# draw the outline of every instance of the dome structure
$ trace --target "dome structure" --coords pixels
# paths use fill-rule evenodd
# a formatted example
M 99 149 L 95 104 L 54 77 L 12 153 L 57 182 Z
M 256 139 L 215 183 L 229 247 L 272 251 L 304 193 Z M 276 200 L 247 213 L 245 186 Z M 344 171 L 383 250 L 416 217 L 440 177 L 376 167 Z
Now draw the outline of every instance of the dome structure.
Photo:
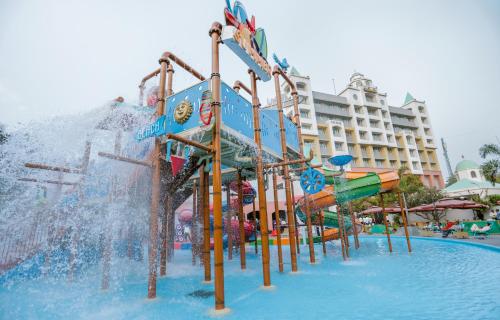
M 484 181 L 485 181 L 484 177 L 483 177 L 481 172 L 480 167 L 477 163 L 471 160 L 464 159 L 462 155 L 462 160 L 457 164 L 455 170 L 458 180 L 470 179 L 471 180 L 479 182 Z
M 460 171 L 476 169 L 479 169 L 479 165 L 473 161 L 471 160 L 462 159 L 456 166 L 455 171 L 459 172 Z

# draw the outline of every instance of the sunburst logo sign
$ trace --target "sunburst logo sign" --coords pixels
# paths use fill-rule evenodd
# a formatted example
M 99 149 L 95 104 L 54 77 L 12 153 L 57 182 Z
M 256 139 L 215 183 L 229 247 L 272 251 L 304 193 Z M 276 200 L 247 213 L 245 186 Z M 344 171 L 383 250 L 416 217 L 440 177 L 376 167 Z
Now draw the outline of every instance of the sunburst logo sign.
M 235 1 L 232 7 L 230 0 L 226 0 L 226 7 L 224 11 L 226 24 L 223 30 L 222 41 L 252 69 L 261 80 L 266 81 L 271 80 L 271 68 L 267 61 L 267 42 L 265 33 L 262 28 L 256 28 L 255 17 L 249 18 L 245 8 L 240 1 Z

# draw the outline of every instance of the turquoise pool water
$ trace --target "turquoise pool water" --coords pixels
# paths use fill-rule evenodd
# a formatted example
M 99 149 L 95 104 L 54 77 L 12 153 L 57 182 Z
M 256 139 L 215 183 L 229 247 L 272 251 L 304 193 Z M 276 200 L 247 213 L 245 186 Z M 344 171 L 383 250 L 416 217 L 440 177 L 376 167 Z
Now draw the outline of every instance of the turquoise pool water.
M 326 258 L 322 255 L 320 246 L 316 246 L 317 265 L 309 265 L 307 247 L 302 248 L 298 274 L 290 275 L 289 255 L 285 253 L 285 274 L 277 273 L 277 261 L 275 247 L 272 252 L 272 281 L 275 286 L 274 290 L 263 290 L 260 260 L 251 249 L 247 256 L 248 271 L 240 272 L 238 255 L 231 262 L 225 261 L 225 284 L 226 304 L 232 311 L 223 319 L 455 319 L 500 319 L 500 252 L 469 245 L 449 242 L 415 239 L 411 242 L 415 251 L 409 256 L 404 238 L 393 238 L 394 252 L 389 255 L 385 238 L 370 238 L 361 238 L 361 249 L 351 251 L 351 261 L 343 262 L 339 252 L 339 243 L 329 243 Z M 158 279 L 158 298 L 151 302 L 146 299 L 146 267 L 144 263 L 125 260 L 115 260 L 112 269 L 113 274 L 112 287 L 108 292 L 101 292 L 99 273 L 97 268 L 72 284 L 63 279 L 42 279 L 8 282 L 0 288 L 0 319 L 201 319 L 210 317 L 210 311 L 213 307 L 213 297 L 195 297 L 188 295 L 197 290 L 213 291 L 213 284 L 202 284 L 203 275 L 202 268 L 191 266 L 190 251 L 175 251 L 175 262 L 167 267 L 168 277 Z

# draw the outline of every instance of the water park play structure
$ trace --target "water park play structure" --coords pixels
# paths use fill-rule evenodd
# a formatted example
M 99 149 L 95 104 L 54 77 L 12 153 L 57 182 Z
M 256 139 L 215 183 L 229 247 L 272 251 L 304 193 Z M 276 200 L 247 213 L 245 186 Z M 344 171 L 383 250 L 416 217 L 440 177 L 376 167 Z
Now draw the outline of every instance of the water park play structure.
M 358 231 L 350 201 L 376 195 L 380 196 L 381 207 L 384 207 L 383 193 L 397 192 L 399 178 L 394 171 L 383 173 L 347 172 L 342 168 L 351 160 L 344 156 L 332 157 L 332 168 L 312 165 L 313 153 L 305 154 L 299 117 L 298 92 L 286 72 L 287 62 L 275 56 L 276 65 L 272 68 L 267 61 L 267 44 L 264 29 L 256 27 L 255 18 L 248 16 L 239 0 L 232 5 L 228 0 L 225 12 L 225 26 L 215 21 L 209 31 L 211 42 L 211 73 L 208 79 L 172 52 L 164 52 L 159 59 L 160 67 L 143 78 L 140 84 L 139 105 L 128 105 L 121 97 L 115 100 L 107 117 L 97 124 L 96 129 L 109 131 L 115 138 L 113 152 L 97 151 L 97 157 L 91 158 L 92 141 L 86 142 L 80 164 L 65 166 L 31 162 L 24 165 L 34 172 L 58 172 L 57 180 L 21 177 L 20 181 L 55 185 L 60 212 L 75 213 L 71 224 L 48 230 L 47 244 L 32 252 L 43 256 L 41 264 L 49 269 L 54 262 L 54 252 L 63 247 L 68 250 L 67 275 L 70 280 L 82 266 L 77 261 L 82 251 L 92 248 L 102 266 L 102 289 L 109 288 L 111 251 L 120 243 L 113 233 L 113 217 L 122 211 L 139 212 L 146 202 L 150 204 L 147 242 L 148 272 L 147 297 L 153 300 L 157 295 L 157 273 L 168 276 L 167 263 L 174 256 L 175 230 L 175 210 L 189 197 L 193 198 L 192 215 L 184 214 L 179 220 L 191 224 L 193 262 L 200 255 L 206 283 L 214 282 L 216 310 L 225 310 L 224 271 L 224 247 L 228 247 L 228 259 L 232 259 L 233 249 L 238 249 L 241 270 L 246 269 L 246 241 L 257 226 L 245 220 L 242 206 L 259 199 L 260 235 L 263 287 L 271 288 L 269 241 L 269 231 L 266 192 L 267 176 L 271 175 L 275 207 L 278 213 L 277 175 L 283 176 L 286 199 L 286 232 L 282 235 L 280 226 L 275 229 L 280 273 L 284 271 L 282 241 L 288 243 L 291 272 L 298 272 L 297 252 L 298 248 L 297 217 L 306 227 L 310 263 L 315 264 L 313 225 L 321 225 L 324 254 L 326 240 L 340 239 L 343 259 L 349 259 L 349 241 L 347 236 L 350 229 L 355 239 L 355 249 L 359 247 Z M 249 85 L 237 80 L 232 87 L 221 80 L 219 51 L 224 44 L 248 65 Z M 77 215 L 81 207 L 92 207 L 97 203 L 107 213 L 102 217 L 105 227 L 100 236 L 100 246 L 85 237 L 86 228 L 93 223 Z M 142 255 L 140 231 L 134 230 L 134 223 L 124 224 L 126 256 L 133 257 Z M 274 80 L 277 106 L 263 109 L 258 97 L 258 82 Z M 173 93 L 174 67 L 179 67 L 193 76 L 196 81 L 192 86 Z M 286 81 L 292 89 L 293 109 L 292 120 L 284 116 L 280 81 Z M 305 196 L 294 204 L 292 176 L 300 179 Z M 112 166 L 127 165 L 125 179 L 113 174 L 102 179 L 96 172 L 113 172 Z M 156 77 L 160 78 L 158 86 L 147 95 L 147 105 L 143 106 L 147 82 Z M 409 252 L 411 248 L 406 223 L 406 211 L 401 210 Z M 393 251 L 387 223 L 384 218 L 389 250 Z M 65 175 L 79 175 L 77 180 L 65 181 Z M 126 196 L 130 206 L 117 208 Z M 14 268 L 23 261 L 15 261 L 3 269 Z M 257 191 L 247 182 L 256 179 Z M 242 90 L 251 97 L 250 101 L 241 94 Z M 223 207 L 224 190 L 227 203 Z M 214 253 L 212 262 L 211 247 Z

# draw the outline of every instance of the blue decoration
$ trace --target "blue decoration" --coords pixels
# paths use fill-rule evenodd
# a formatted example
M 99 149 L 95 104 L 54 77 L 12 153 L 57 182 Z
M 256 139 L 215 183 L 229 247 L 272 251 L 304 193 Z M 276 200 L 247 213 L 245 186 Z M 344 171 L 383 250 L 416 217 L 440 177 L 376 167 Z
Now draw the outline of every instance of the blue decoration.
M 287 70 L 290 66 L 288 63 L 286 58 L 284 58 L 281 60 L 279 59 L 275 53 L 273 53 L 273 57 L 274 61 L 278 64 L 280 68 L 286 72 Z
M 334 165 L 342 167 L 352 161 L 353 158 L 354 157 L 348 154 L 346 155 L 340 155 L 334 156 L 328 159 L 329 162 Z
M 179 134 L 191 130 L 206 127 L 199 117 L 191 116 L 186 122 L 181 124 L 176 122 L 173 115 L 175 108 L 180 102 L 185 100 L 190 102 L 193 106 L 193 110 L 198 110 L 202 102 L 203 95 L 207 90 L 209 85 L 207 80 L 193 86 L 177 93 L 167 98 L 166 105 L 166 113 L 153 123 L 139 130 L 135 135 L 136 140 L 141 141 L 141 149 L 128 152 L 136 158 L 139 151 L 142 159 L 153 147 L 153 141 L 145 138 L 159 137 L 169 133 Z M 251 102 L 247 100 L 224 82 L 221 82 L 221 111 L 223 130 L 231 130 L 231 133 L 236 135 L 244 144 L 253 145 L 254 141 L 253 110 Z M 265 152 L 271 153 L 279 157 L 282 153 L 280 140 L 279 121 L 279 114 L 277 110 L 273 109 L 261 109 L 259 113 L 261 124 L 263 148 Z M 297 152 L 299 149 L 297 133 L 297 129 L 294 123 L 288 118 L 284 117 L 285 130 L 287 146 Z M 169 161 L 170 155 L 167 147 L 167 161 Z
M 323 174 L 317 170 L 316 170 L 309 167 L 301 174 L 300 179 L 301 186 L 304 191 L 309 194 L 314 194 L 320 191 L 324 188 L 325 184 L 325 178 Z
M 171 161 L 171 149 L 173 141 L 172 140 L 168 140 L 166 143 L 166 161 L 169 162 Z

